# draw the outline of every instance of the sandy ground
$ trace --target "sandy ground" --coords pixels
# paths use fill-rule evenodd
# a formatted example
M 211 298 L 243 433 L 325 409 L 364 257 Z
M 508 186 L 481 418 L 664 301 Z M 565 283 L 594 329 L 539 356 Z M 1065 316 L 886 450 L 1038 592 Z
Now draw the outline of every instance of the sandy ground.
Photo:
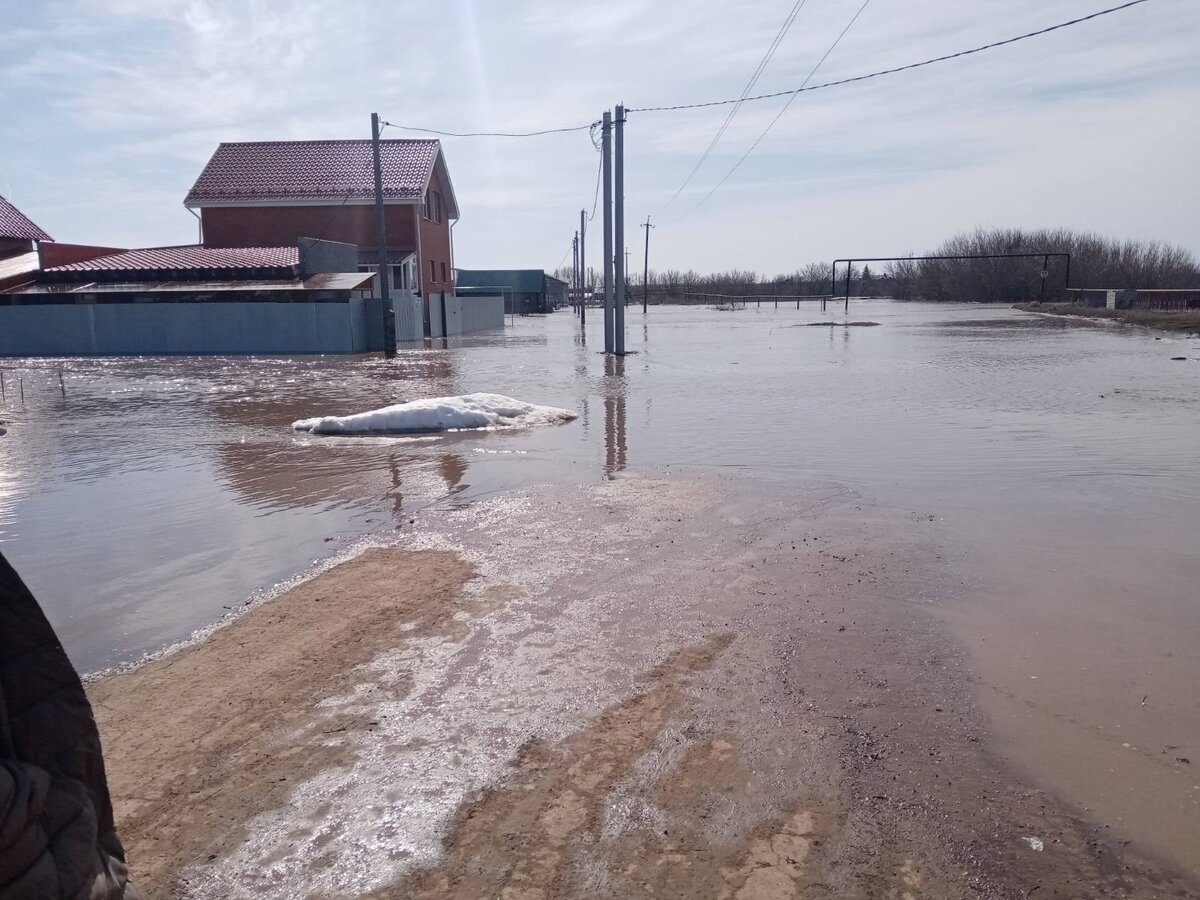
M 373 550 L 268 602 L 193 649 L 92 686 L 122 835 L 133 870 L 155 897 L 496 897 L 519 900 L 577 897 L 1196 897 L 1189 877 L 1027 783 L 993 754 L 962 650 L 929 608 L 952 598 L 960 583 L 931 515 L 875 507 L 836 485 L 805 494 L 765 490 L 753 504 L 711 485 L 621 478 L 605 485 L 489 501 L 420 524 L 409 545 L 446 549 Z
M 284 803 L 291 785 L 343 760 L 349 746 L 315 740 L 320 734 L 371 728 L 375 723 L 360 716 L 314 716 L 314 705 L 344 686 L 354 667 L 370 660 L 379 650 L 419 636 L 462 627 L 453 619 L 471 568 L 447 553 L 373 549 L 251 611 L 204 642 L 169 657 L 88 686 L 102 737 L 110 787 L 120 820 L 120 833 L 139 880 L 151 896 L 167 896 L 183 865 L 214 857 L 239 841 L 241 825 L 257 813 Z M 284 744 L 278 735 L 295 732 Z

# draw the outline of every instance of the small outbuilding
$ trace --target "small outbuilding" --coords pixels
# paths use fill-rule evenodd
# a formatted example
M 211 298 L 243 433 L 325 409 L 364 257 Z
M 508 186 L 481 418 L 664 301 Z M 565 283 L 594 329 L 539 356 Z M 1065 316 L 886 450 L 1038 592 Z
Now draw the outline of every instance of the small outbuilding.
M 290 247 L 224 248 L 181 246 L 120 250 L 78 245 L 38 243 L 36 280 L 0 292 L 0 355 L 21 356 L 97 355 L 354 353 L 383 347 L 381 307 L 370 295 L 372 273 L 358 271 L 356 246 L 308 239 Z
M 567 283 L 547 274 L 541 269 L 523 270 L 459 270 L 457 274 L 457 293 L 461 296 L 503 296 L 506 314 L 527 314 L 548 313 L 567 303 Z

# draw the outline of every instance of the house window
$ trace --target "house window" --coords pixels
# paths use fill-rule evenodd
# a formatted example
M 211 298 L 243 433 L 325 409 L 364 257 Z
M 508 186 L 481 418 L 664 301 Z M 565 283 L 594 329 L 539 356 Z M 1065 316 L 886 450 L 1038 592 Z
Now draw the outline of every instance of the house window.
M 429 192 L 426 192 L 422 201 L 421 213 L 423 218 L 427 220 L 430 219 L 430 199 Z
M 407 288 L 404 266 L 399 265 L 390 265 L 391 275 L 391 282 L 393 289 L 399 290 Z
M 436 262 L 434 260 L 430 260 L 430 282 L 437 282 Z
M 445 261 L 442 261 L 440 265 L 441 265 L 441 281 L 444 283 L 448 283 L 447 274 L 447 266 Z
M 434 219 L 437 224 L 442 224 L 442 198 L 441 194 L 437 192 L 433 192 L 434 210 Z

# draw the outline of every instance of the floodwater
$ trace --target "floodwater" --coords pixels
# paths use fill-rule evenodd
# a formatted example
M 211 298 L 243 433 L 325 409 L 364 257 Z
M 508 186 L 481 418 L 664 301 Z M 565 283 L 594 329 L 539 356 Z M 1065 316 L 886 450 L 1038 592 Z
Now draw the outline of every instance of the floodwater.
M 3 362 L 0 451 L 0 545 L 38 595 L 78 668 L 87 672 L 130 661 L 186 637 L 256 594 L 349 547 L 361 536 L 402 532 L 415 511 L 452 507 L 521 486 L 603 480 L 627 472 L 751 473 L 778 496 L 814 481 L 843 484 L 866 497 L 938 518 L 956 539 L 944 552 L 960 576 L 961 594 L 934 610 L 972 654 L 976 691 L 995 728 L 995 750 L 1089 815 L 1195 872 L 1200 819 L 1200 711 L 1194 692 L 1200 680 L 1200 466 L 1200 339 L 1044 318 L 1001 307 L 856 302 L 848 318 L 879 327 L 807 327 L 847 318 L 834 310 L 662 308 L 628 313 L 630 357 L 604 358 L 598 310 L 591 313 L 586 343 L 568 313 L 516 320 L 506 332 L 404 351 L 397 357 L 40 360 Z M 575 409 L 581 419 L 564 427 L 413 438 L 318 438 L 289 431 L 294 418 L 357 411 L 413 398 L 482 390 Z

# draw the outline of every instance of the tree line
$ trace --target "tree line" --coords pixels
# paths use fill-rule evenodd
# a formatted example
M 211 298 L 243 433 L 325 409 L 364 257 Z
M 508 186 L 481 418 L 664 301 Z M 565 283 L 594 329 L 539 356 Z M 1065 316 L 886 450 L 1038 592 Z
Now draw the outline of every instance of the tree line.
M 1023 302 L 1042 298 L 1043 271 L 1046 301 L 1067 300 L 1067 263 L 1061 256 L 1044 260 L 1041 254 L 1070 254 L 1070 286 L 1088 288 L 1200 288 L 1200 264 L 1185 248 L 1154 241 L 1121 240 L 1068 229 L 1013 229 L 980 229 L 952 237 L 930 251 L 911 256 L 989 256 L 994 258 L 962 260 L 926 260 L 904 259 L 873 265 L 867 263 L 852 265 L 850 275 L 851 296 L 888 297 L 903 300 L 993 302 Z M 814 261 L 786 274 L 767 276 L 746 269 L 704 274 L 689 270 L 650 270 L 648 281 L 650 303 L 717 303 L 721 297 L 792 297 L 831 293 L 831 263 Z M 630 272 L 627 284 L 631 302 L 642 295 L 642 272 Z M 833 291 L 839 295 L 846 290 L 846 266 L 841 264 Z M 601 290 L 601 274 L 590 270 L 586 283 Z M 569 283 L 572 270 L 567 266 L 552 274 Z M 1038 254 L 1032 258 L 996 258 L 1017 253 Z

